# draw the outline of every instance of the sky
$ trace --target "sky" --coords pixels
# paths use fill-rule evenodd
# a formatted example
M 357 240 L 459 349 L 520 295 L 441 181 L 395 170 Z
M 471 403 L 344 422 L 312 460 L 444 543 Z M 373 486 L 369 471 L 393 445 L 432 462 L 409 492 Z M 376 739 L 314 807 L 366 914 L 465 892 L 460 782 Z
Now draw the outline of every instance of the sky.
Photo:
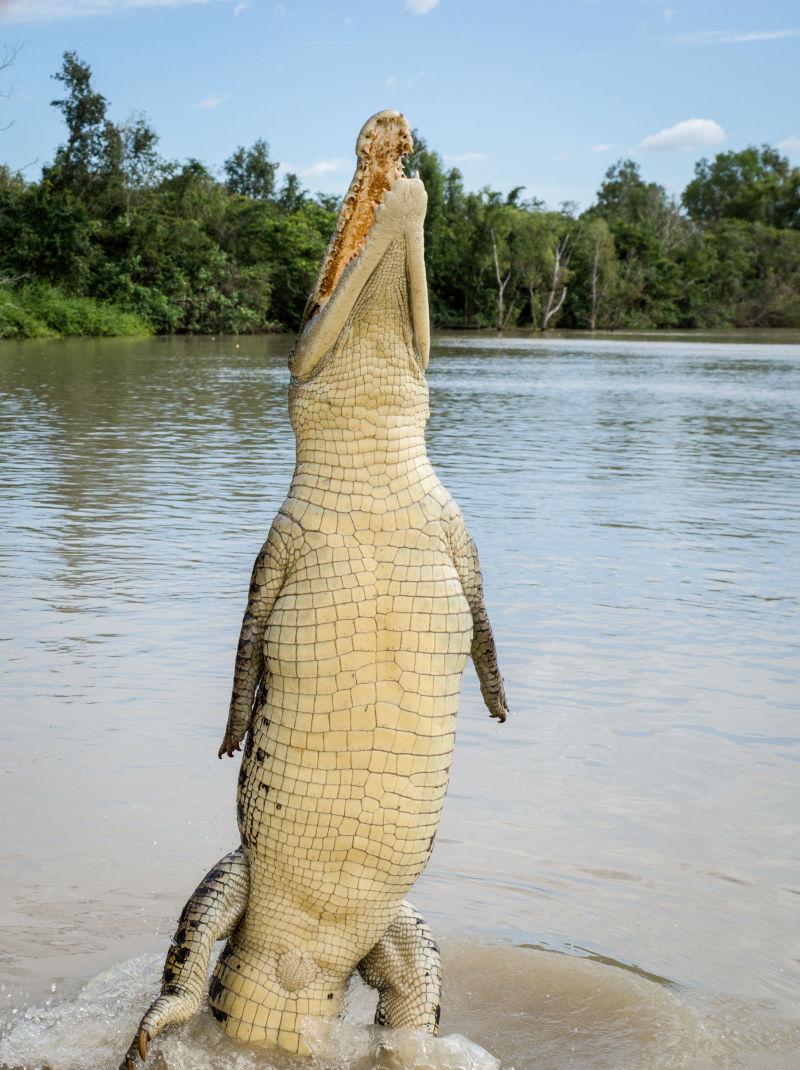
M 366 117 L 385 107 L 399 108 L 449 166 L 458 166 L 469 189 L 523 187 L 553 207 L 568 199 L 588 207 L 607 168 L 623 155 L 639 161 L 644 177 L 679 195 L 699 158 L 750 144 L 772 143 L 800 164 L 800 3 L 796 0 L 325 0 L 0 0 L 0 48 L 23 45 L 12 67 L 0 73 L 0 161 L 34 179 L 63 137 L 60 115 L 49 105 L 61 86 L 51 80 L 65 50 L 73 50 L 92 67 L 95 87 L 107 97 L 115 121 L 142 111 L 159 133 L 161 154 L 177 160 L 195 156 L 216 170 L 236 148 L 264 137 L 283 169 L 295 171 L 312 192 L 343 193 L 352 174 L 355 137 Z

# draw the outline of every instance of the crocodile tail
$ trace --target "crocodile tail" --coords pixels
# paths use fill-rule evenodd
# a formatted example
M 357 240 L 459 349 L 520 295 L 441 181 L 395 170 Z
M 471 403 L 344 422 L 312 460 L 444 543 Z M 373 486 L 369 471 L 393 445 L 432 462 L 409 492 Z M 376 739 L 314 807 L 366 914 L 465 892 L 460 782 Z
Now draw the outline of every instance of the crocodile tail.
M 199 1010 L 204 994 L 211 951 L 214 943 L 231 935 L 236 928 L 245 910 L 249 884 L 249 872 L 247 862 L 240 847 L 222 859 L 209 871 L 184 907 L 165 962 L 161 994 L 152 1004 L 142 1019 L 132 1044 L 119 1070 L 132 1070 L 136 1063 L 136 1055 L 145 1061 L 149 1041 L 171 1026 L 183 1024 Z

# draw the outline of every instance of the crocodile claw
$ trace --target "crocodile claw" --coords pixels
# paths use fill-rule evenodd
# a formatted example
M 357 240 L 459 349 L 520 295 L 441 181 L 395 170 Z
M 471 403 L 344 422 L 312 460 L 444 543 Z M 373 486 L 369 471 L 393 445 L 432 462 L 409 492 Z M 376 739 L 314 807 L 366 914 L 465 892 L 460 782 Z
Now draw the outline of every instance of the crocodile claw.
M 143 1058 L 141 1055 L 141 1043 L 139 1038 L 139 1034 L 137 1034 L 130 1046 L 118 1070 L 136 1070 L 139 1064 L 139 1058 Z
M 119 1070 L 135 1070 L 139 1065 L 138 1059 L 146 1061 L 150 1042 L 163 1033 L 165 1029 L 185 1023 L 198 1011 L 200 1002 L 198 997 L 188 992 L 179 992 L 166 990 L 153 1002 L 140 1022 L 136 1033 L 124 1060 Z M 201 966 L 204 976 L 208 959 L 207 954 Z M 185 959 L 179 959 L 180 964 L 184 965 Z M 208 874 L 206 881 L 213 875 Z M 166 960 L 169 965 L 170 958 Z

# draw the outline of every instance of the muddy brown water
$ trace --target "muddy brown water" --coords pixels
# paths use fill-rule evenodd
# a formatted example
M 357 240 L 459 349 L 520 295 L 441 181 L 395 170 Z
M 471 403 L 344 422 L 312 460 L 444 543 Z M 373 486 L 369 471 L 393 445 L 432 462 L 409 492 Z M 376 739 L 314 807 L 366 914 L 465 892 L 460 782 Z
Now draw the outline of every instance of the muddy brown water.
M 442 938 L 446 967 L 443 1031 L 461 1033 L 514 1069 L 800 1068 L 800 670 L 800 338 L 796 335 L 586 339 L 442 334 L 431 358 L 430 454 L 476 536 L 514 717 L 503 727 L 488 720 L 471 668 L 465 677 L 454 771 L 432 862 L 411 896 Z M 216 761 L 249 570 L 290 479 L 294 449 L 285 409 L 287 337 L 170 339 L 0 344 L 0 655 L 3 660 L 0 766 L 0 1065 L 85 1070 L 113 1068 L 157 982 L 159 963 L 183 900 L 209 866 L 235 844 L 235 763 Z M 162 1046 L 170 1070 L 264 1070 L 298 1063 L 229 1044 L 205 1014 Z M 353 1068 L 381 1063 L 340 1036 L 322 1064 Z M 414 1056 L 409 1065 L 478 1067 L 463 1054 Z M 355 994 L 355 1018 L 369 1013 L 364 992 Z

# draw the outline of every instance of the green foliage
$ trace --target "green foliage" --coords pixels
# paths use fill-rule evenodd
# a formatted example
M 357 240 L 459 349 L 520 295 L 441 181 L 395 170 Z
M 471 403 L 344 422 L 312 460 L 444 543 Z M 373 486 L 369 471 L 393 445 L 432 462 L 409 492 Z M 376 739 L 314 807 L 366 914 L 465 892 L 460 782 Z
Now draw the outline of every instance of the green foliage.
M 141 114 L 114 123 L 105 97 L 94 88 L 90 66 L 68 51 L 55 78 L 63 91 L 53 103 L 63 117 L 67 137 L 37 182 L 28 182 L 0 165 L 0 336 L 100 333 L 243 332 L 297 327 L 335 222 L 337 199 L 328 195 L 310 196 L 294 173 L 277 185 L 277 166 L 264 139 L 236 148 L 218 176 L 197 159 L 171 163 L 158 156 L 158 136 Z M 619 160 L 607 171 L 593 206 L 581 214 L 569 203 L 552 212 L 518 186 L 505 196 L 495 190 L 466 191 L 459 170 L 448 167 L 417 132 L 407 172 L 419 173 L 427 188 L 426 259 L 433 324 L 445 327 L 628 329 L 688 327 L 800 326 L 800 170 L 767 145 L 700 161 L 679 205 L 658 183 L 646 182 L 634 160 Z
M 19 338 L 53 337 L 58 333 L 49 328 L 45 322 L 26 306 L 24 291 L 0 287 L 0 339 Z
M 718 154 L 713 161 L 701 160 L 695 166 L 695 176 L 683 193 L 683 203 L 691 219 L 700 224 L 714 223 L 724 219 L 734 219 L 763 224 L 780 229 L 800 229 L 800 168 L 794 167 L 774 148 L 764 144 L 760 149 L 752 146 L 738 152 L 732 151 Z
M 278 165 L 269 159 L 269 147 L 265 140 L 259 138 L 249 150 L 240 146 L 225 163 L 224 168 L 227 178 L 227 188 L 229 192 L 258 199 L 268 200 L 274 195 L 275 175 Z
M 565 308 L 565 318 L 574 323 L 585 325 L 592 329 L 612 329 L 616 326 L 619 313 L 620 284 L 619 267 L 614 236 L 606 219 L 598 216 L 584 219 L 576 239 L 574 251 L 570 264 L 572 277 Z
M 71 297 L 54 287 L 39 283 L 12 289 L 0 286 L 0 338 L 60 336 L 139 336 L 151 333 L 151 328 L 143 319 L 116 306 L 85 297 Z
M 105 153 L 106 115 L 107 101 L 91 85 L 91 68 L 81 61 L 73 51 L 64 52 L 62 68 L 52 77 L 63 84 L 66 94 L 64 98 L 51 101 L 52 105 L 61 111 L 67 127 L 68 139 L 58 150 L 51 170 L 52 178 L 82 194 L 98 173 L 102 173 Z

